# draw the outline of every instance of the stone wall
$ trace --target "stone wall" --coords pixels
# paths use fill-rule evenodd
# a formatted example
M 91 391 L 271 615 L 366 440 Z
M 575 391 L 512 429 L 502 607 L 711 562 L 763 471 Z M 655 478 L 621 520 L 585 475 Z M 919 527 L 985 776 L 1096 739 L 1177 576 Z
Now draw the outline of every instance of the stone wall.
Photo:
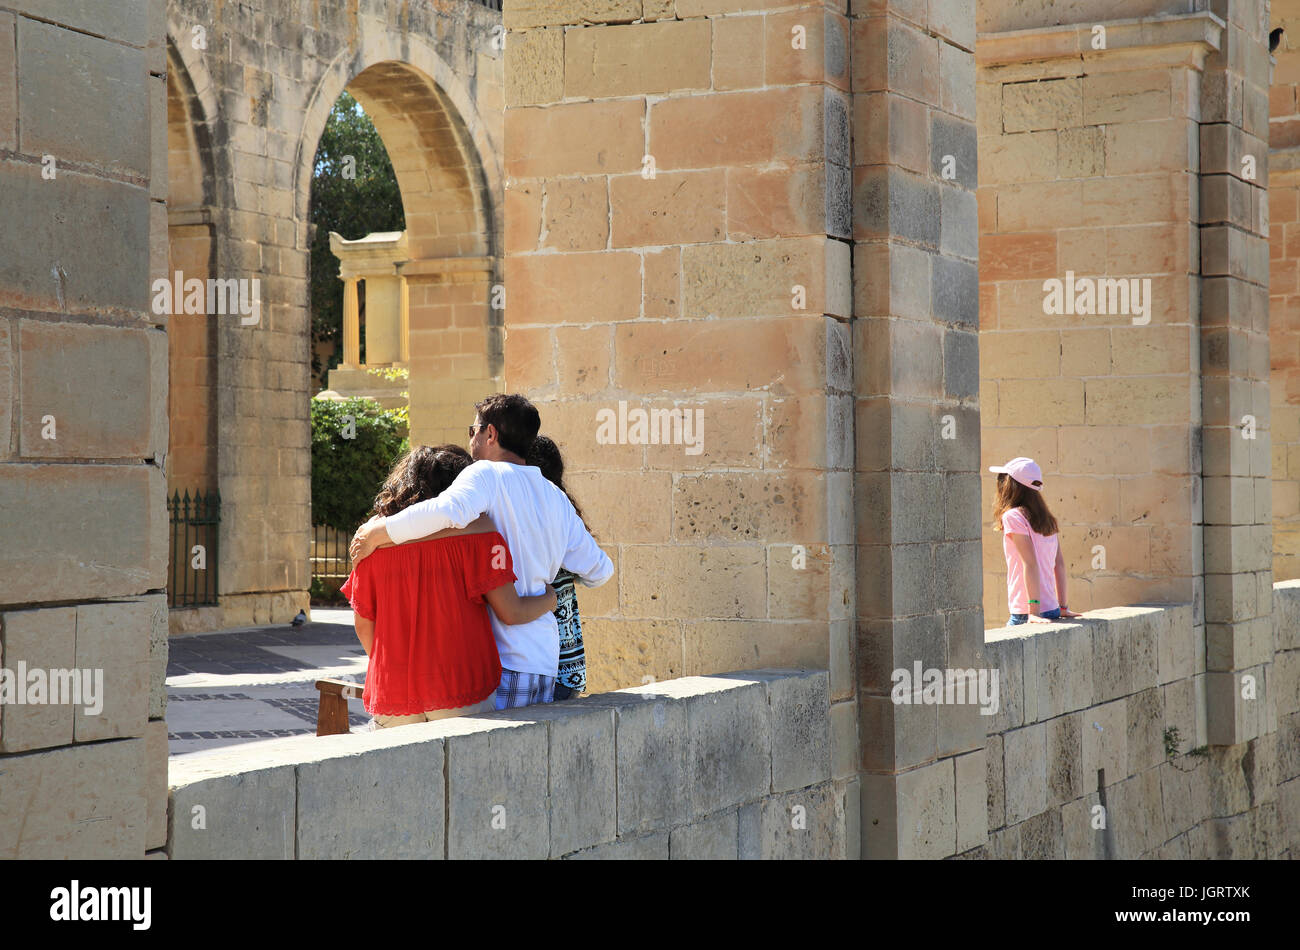
M 1195 219 L 1201 102 L 1197 89 L 1206 53 L 1219 43 L 1220 25 L 1203 14 L 1145 24 L 1108 24 L 1107 51 L 1092 51 L 1090 26 L 983 35 L 979 44 L 981 387 L 983 467 L 1019 456 L 1033 456 L 1043 468 L 1046 500 L 1059 521 L 1069 578 L 1069 604 L 1074 610 L 1144 601 L 1191 601 L 1200 545 L 1199 460 L 1192 444 L 1198 420 L 1200 351 L 1197 326 L 1201 245 Z M 1137 278 L 1149 284 L 1148 315 L 1045 313 L 1045 280 L 1067 281 L 1067 271 L 1082 279 Z M 984 606 L 991 623 L 1007 618 L 1005 564 L 1000 535 L 986 530 L 984 549 Z M 988 525 L 995 491 L 995 477 L 985 474 L 981 514 Z
M 967 856 L 1008 859 L 1081 858 L 1288 858 L 1300 853 L 1300 742 L 1300 583 L 1278 584 L 1273 601 L 1278 651 L 1272 663 L 1242 673 L 1254 678 L 1255 697 L 1227 710 L 1211 710 L 1217 694 L 1206 689 L 1205 646 L 1192 623 L 1191 606 L 1107 608 L 1092 612 L 1085 622 L 1038 627 L 1026 625 L 989 631 L 984 662 L 999 671 L 1001 704 L 990 720 L 987 748 L 987 812 L 969 812 L 977 824 L 987 819 L 988 844 Z M 1207 721 L 1236 715 L 1243 741 L 1229 745 L 1208 745 Z M 1239 677 L 1234 684 L 1240 695 L 1249 682 Z
M 0 4 L 0 537 L 0 669 L 102 671 L 104 707 L 98 716 L 70 703 L 39 705 L 0 704 L 0 858 L 136 858 L 165 843 L 166 747 L 165 705 L 167 525 L 164 499 L 167 446 L 168 322 L 150 312 L 150 249 L 165 248 L 166 97 L 161 8 L 150 3 L 100 5 L 7 0 Z
M 386 145 L 401 189 L 412 256 L 403 269 L 410 291 L 412 433 L 418 441 L 462 441 L 473 402 L 501 386 L 500 314 L 490 308 L 490 289 L 501 281 L 499 237 L 505 226 L 501 179 L 503 72 L 499 13 L 469 0 L 359 0 L 353 3 L 226 3 L 219 0 L 169 0 L 165 6 L 170 112 L 170 156 L 177 172 L 167 240 L 158 242 L 157 276 L 181 270 L 186 278 L 259 279 L 261 290 L 260 322 L 243 326 L 238 315 L 185 316 L 171 358 L 178 375 L 172 389 L 177 465 L 171 473 L 173 490 L 215 485 L 221 495 L 219 610 L 187 611 L 173 626 L 189 630 L 286 622 L 308 601 L 310 531 L 308 209 L 314 156 L 330 110 L 345 88 L 362 103 Z
M 828 668 L 835 710 L 838 774 L 855 770 L 856 736 L 852 642 L 853 565 L 851 364 L 849 26 L 842 3 L 802 3 L 772 13 L 726 0 L 560 4 L 519 1 L 506 4 L 506 386 L 529 395 L 566 457 L 566 480 L 617 571 L 609 585 L 579 594 L 593 690 L 761 664 Z M 629 416 L 655 411 L 686 413 L 693 428 L 665 432 L 629 429 Z M 601 413 L 623 423 L 602 435 Z
M 1274 56 L 1269 98 L 1269 168 L 1268 195 L 1270 262 L 1269 287 L 1270 391 L 1273 491 L 1273 568 L 1276 581 L 1300 577 L 1300 260 L 1300 212 L 1297 207 L 1300 194 L 1300 70 L 1300 3 L 1295 0 L 1271 0 L 1270 27 L 1284 30 Z
M 825 672 L 755 671 L 669 681 L 557 704 L 344 736 L 303 737 L 180 757 L 172 762 L 168 853 L 173 858 L 409 858 L 626 859 L 842 858 L 854 853 L 842 782 L 831 781 L 828 681 Z

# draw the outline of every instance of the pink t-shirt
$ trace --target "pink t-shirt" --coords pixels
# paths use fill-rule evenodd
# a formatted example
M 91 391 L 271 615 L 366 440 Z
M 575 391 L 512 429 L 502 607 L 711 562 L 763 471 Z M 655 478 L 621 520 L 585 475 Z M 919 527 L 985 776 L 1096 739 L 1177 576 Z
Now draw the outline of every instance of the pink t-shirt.
M 1008 601 L 1011 614 L 1031 614 L 1024 564 L 1011 538 L 1011 534 L 1024 534 L 1030 536 L 1037 561 L 1039 576 L 1039 598 L 1038 613 L 1049 611 L 1059 607 L 1054 570 L 1058 551 L 1058 535 L 1044 536 L 1033 531 L 1022 508 L 1014 508 L 1002 514 L 1003 542 L 1004 554 L 1008 569 Z

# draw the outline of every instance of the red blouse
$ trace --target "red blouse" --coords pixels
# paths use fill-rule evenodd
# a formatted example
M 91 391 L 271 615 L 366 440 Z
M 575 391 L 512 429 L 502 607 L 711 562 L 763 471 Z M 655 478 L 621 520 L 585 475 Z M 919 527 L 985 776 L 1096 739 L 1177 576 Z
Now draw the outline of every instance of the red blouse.
M 378 549 L 356 565 L 341 590 L 357 614 L 376 623 L 363 696 L 363 707 L 372 715 L 412 715 L 430 710 L 460 707 L 483 701 L 498 687 L 502 670 L 483 594 L 516 579 L 505 539 L 496 531 L 454 536 Z

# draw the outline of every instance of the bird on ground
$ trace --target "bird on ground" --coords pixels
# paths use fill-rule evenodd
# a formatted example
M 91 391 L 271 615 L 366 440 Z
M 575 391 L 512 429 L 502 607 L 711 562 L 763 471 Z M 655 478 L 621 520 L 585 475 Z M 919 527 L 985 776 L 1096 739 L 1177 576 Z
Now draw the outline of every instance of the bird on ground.
M 302 626 L 307 620 L 307 616 L 304 610 L 301 609 L 291 622 L 292 626 L 297 627 Z

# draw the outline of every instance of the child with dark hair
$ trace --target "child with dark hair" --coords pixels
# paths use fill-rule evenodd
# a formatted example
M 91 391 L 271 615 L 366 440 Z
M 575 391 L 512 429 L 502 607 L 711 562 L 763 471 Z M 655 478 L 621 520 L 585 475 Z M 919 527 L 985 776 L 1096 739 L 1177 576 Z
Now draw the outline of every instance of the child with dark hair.
M 448 528 L 411 545 L 384 547 L 355 565 L 342 590 L 352 605 L 357 636 L 370 659 L 362 702 L 380 728 L 493 710 L 502 668 L 485 604 L 506 623 L 527 623 L 555 609 L 553 591 L 521 598 L 514 587 L 516 577 L 505 540 L 485 514 L 463 528 Z M 417 447 L 397 462 L 375 500 L 374 513 L 387 518 L 417 503 L 440 496 L 472 461 L 468 452 L 458 446 Z
M 573 697 L 584 691 L 586 684 L 585 652 L 575 588 L 575 575 L 562 568 L 550 585 L 556 590 L 557 606 L 555 612 L 560 640 L 559 664 L 554 699 L 558 701 Z M 546 436 L 540 434 L 534 441 L 526 459 L 528 465 L 538 467 L 544 477 L 562 491 L 573 505 L 575 512 L 585 525 L 580 507 L 563 483 L 564 462 L 556 442 Z
M 1065 605 L 1067 579 L 1064 558 L 1059 545 L 1058 525 L 1042 496 L 1042 475 L 1040 467 L 1030 458 L 1018 457 L 1001 466 L 991 466 L 990 471 L 998 474 L 996 498 L 994 508 L 994 529 L 1003 531 L 1003 545 L 1008 571 L 1008 597 L 1011 616 L 1008 625 L 1019 625 L 1027 622 L 1046 623 L 1065 617 L 1077 617 L 1082 615 L 1069 610 Z

